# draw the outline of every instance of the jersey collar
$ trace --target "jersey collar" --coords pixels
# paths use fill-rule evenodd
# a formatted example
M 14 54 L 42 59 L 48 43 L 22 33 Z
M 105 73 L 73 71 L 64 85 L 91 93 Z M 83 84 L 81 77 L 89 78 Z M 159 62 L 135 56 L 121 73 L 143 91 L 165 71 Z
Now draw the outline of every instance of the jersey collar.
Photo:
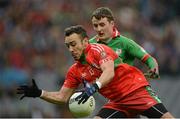
M 113 30 L 112 39 L 109 39 L 105 42 L 100 41 L 100 39 L 99 39 L 97 34 L 95 37 L 95 39 L 98 41 L 96 42 L 101 42 L 106 44 L 112 40 L 113 39 L 120 36 L 120 32 L 118 31 L 116 27 L 114 27 Z
M 120 32 L 118 31 L 116 27 L 114 27 L 113 30 L 113 34 L 112 38 L 116 38 L 116 37 L 120 36 Z
M 85 49 L 84 53 L 87 53 L 91 47 L 91 46 L 92 45 L 88 44 Z
M 82 64 L 87 64 L 86 58 L 85 54 L 88 52 L 91 47 L 91 46 L 92 45 L 88 44 L 85 49 L 78 62 L 80 62 Z
M 86 60 L 85 54 L 83 53 L 80 58 L 78 62 L 80 62 L 82 64 L 86 64 L 87 63 Z

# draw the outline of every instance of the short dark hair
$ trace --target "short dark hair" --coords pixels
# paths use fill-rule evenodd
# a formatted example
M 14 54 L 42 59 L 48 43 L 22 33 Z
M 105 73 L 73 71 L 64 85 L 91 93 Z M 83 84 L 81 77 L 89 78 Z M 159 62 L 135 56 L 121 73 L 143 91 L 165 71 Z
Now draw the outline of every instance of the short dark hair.
M 106 17 L 108 20 L 109 21 L 114 21 L 114 17 L 112 12 L 109 8 L 105 7 L 99 7 L 101 8 L 97 8 L 93 13 L 91 17 L 91 19 L 94 17 L 99 20 L 102 18 Z
M 74 25 L 76 26 L 71 26 L 65 29 L 65 36 L 69 36 L 74 33 L 81 35 L 82 38 L 88 37 L 88 36 L 85 29 L 84 29 L 82 25 Z

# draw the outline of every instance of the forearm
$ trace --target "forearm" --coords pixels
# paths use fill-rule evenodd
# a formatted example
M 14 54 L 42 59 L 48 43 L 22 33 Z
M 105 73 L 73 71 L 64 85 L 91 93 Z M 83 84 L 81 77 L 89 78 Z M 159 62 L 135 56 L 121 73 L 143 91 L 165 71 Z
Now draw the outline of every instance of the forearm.
M 73 93 L 75 89 L 74 88 L 70 88 L 63 86 L 62 87 L 59 91 L 55 92 L 50 92 L 39 89 L 34 79 L 32 79 L 32 85 L 22 85 L 17 88 L 17 94 L 22 94 L 21 98 L 19 99 L 23 99 L 25 97 L 35 97 L 33 98 L 39 97 L 44 100 L 55 104 L 61 104 L 67 102 L 70 97 Z
M 157 61 L 152 57 L 150 56 L 145 62 L 145 63 L 148 67 L 150 69 L 157 67 L 158 67 Z
M 91 96 L 95 93 L 98 92 L 99 88 L 100 89 L 109 83 L 112 79 L 114 75 L 114 71 L 107 70 L 103 70 L 103 72 L 99 78 L 96 82 L 97 83 L 90 84 L 86 81 L 84 81 L 85 90 L 82 92 L 83 93 L 74 99 L 78 101 L 78 104 L 82 104 L 80 103 L 84 104 L 89 98 Z
M 151 79 L 159 79 L 160 78 L 159 73 L 159 69 L 157 61 L 152 57 L 149 57 L 145 62 L 145 63 L 148 67 L 149 69 L 146 74 L 145 73 L 146 78 Z
M 105 70 L 104 72 L 103 70 L 103 72 L 99 78 L 98 80 L 101 84 L 101 87 L 104 87 L 106 85 L 113 79 L 114 75 L 114 71 Z
M 60 104 L 59 105 L 67 102 L 68 99 L 64 96 L 61 94 L 59 93 L 61 92 L 51 92 L 43 91 L 42 96 L 41 94 L 40 98 L 48 102 L 56 104 Z

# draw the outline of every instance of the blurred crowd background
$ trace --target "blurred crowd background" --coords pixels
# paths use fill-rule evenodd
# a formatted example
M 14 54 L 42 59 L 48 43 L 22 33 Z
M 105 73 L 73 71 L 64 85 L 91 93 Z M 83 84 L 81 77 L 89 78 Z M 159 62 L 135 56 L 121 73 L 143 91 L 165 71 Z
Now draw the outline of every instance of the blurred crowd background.
M 32 78 L 34 78 L 41 89 L 42 88 L 51 91 L 58 91 L 64 80 L 65 75 L 68 68 L 73 62 L 72 58 L 64 44 L 64 29 L 69 26 L 80 24 L 84 25 L 90 37 L 94 36 L 96 34 L 93 30 L 91 23 L 91 15 L 94 10 L 99 7 L 106 6 L 110 8 L 114 13 L 116 25 L 121 34 L 126 36 L 132 39 L 139 44 L 153 56 L 157 59 L 160 69 L 161 80 L 152 81 L 157 83 L 153 87 L 163 87 L 159 89 L 162 94 L 165 89 L 162 99 L 169 99 L 168 94 L 171 94 L 171 90 L 172 88 L 175 92 L 180 85 L 172 86 L 171 83 L 175 82 L 174 85 L 180 83 L 179 72 L 180 74 L 180 19 L 179 21 L 180 13 L 180 0 L 0 0 L 0 117 L 69 117 L 72 115 L 68 112 L 67 105 L 58 106 L 53 104 L 48 103 L 37 98 L 37 99 L 26 98 L 21 101 L 16 93 L 16 87 L 21 84 L 30 83 Z M 179 110 L 178 99 L 178 92 L 171 96 L 172 100 L 168 100 L 167 105 L 175 116 L 179 114 L 177 110 L 173 110 L 172 104 L 176 105 Z M 142 65 L 138 60 L 135 65 L 143 70 Z M 97 106 L 99 106 L 103 103 L 98 103 Z M 160 81 L 168 79 L 166 82 Z M 176 100 L 173 99 L 175 95 Z

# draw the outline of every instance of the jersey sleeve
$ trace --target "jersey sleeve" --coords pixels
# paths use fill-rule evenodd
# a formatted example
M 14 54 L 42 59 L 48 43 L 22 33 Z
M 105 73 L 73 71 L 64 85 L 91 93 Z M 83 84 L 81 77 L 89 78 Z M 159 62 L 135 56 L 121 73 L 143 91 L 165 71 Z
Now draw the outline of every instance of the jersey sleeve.
M 77 77 L 78 73 L 77 75 L 76 71 L 74 67 L 71 67 L 68 71 L 66 75 L 65 80 L 63 86 L 69 88 L 77 88 L 79 86 L 80 82 Z
M 151 57 L 149 57 L 145 62 L 150 69 L 152 69 L 159 66 L 158 65 L 158 64 L 155 58 Z
M 146 54 L 148 54 L 143 48 L 132 40 L 127 38 L 123 36 L 120 37 L 124 39 L 121 40 L 123 41 L 123 45 L 128 53 L 133 56 L 141 60 Z
M 113 59 L 110 55 L 109 56 L 107 50 L 105 50 L 103 46 L 99 45 L 93 45 L 90 52 L 91 54 L 91 56 L 94 60 L 94 62 L 100 65 L 110 60 L 114 60 Z
M 149 68 L 155 67 L 157 63 L 152 56 L 145 51 L 144 48 L 143 48 L 132 40 L 122 36 L 123 38 L 123 45 L 124 45 L 126 50 L 127 50 L 129 54 L 137 58 L 147 65 Z

